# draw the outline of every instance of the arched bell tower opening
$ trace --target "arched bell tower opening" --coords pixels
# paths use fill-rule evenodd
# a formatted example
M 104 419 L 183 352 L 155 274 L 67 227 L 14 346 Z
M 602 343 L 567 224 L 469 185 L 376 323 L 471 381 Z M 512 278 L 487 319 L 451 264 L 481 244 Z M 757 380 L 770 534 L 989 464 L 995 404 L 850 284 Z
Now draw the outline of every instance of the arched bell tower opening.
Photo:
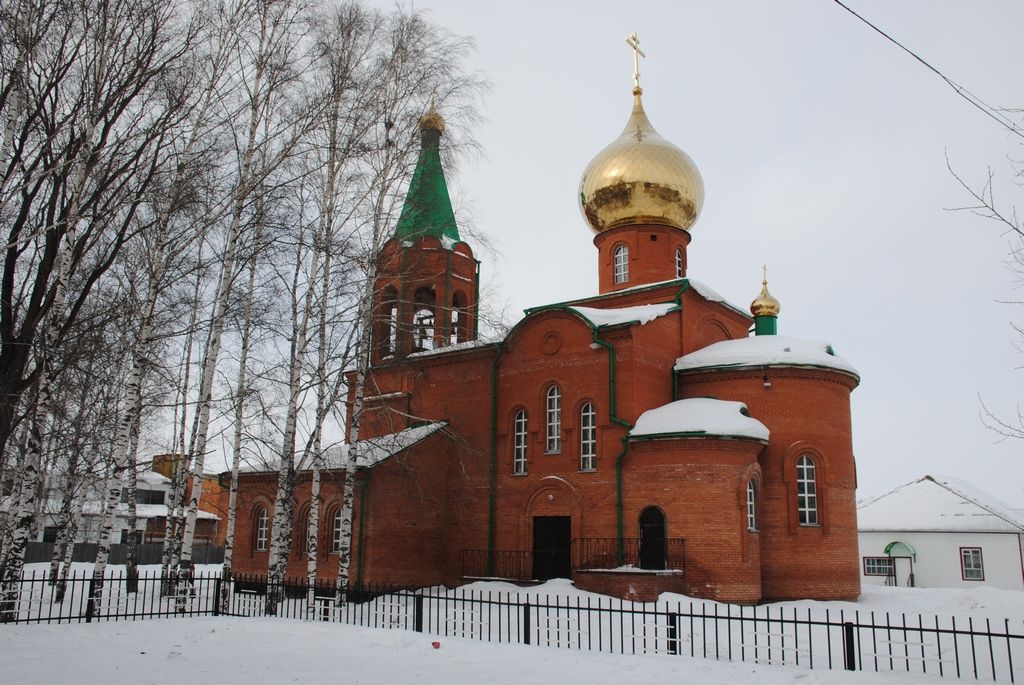
M 436 296 L 433 289 L 428 287 L 421 287 L 416 290 L 413 303 L 413 317 L 412 324 L 413 352 L 431 350 L 435 348 L 436 340 Z

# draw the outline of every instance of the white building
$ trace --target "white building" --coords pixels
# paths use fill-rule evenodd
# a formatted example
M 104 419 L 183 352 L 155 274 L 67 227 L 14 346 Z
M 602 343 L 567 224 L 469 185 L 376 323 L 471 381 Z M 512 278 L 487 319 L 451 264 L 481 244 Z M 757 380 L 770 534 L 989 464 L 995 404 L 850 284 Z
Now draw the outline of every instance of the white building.
M 171 480 L 154 470 L 139 471 L 136 481 L 136 530 L 140 543 L 162 542 L 168 511 L 167 502 L 171 500 Z M 88 544 L 98 542 L 103 522 L 104 493 L 93 488 L 86 493 L 75 541 Z M 43 523 L 39 528 L 38 542 L 56 542 L 60 500 L 49 500 L 44 504 Z M 122 490 L 122 501 L 117 505 L 113 531 L 113 543 L 123 543 L 127 541 L 129 526 L 127 492 Z M 198 520 L 197 539 L 200 544 L 213 544 L 219 517 L 211 512 L 200 510 L 196 513 Z
M 1024 512 L 1008 508 L 987 495 L 962 482 L 940 476 L 925 476 L 859 506 L 858 521 L 862 584 L 928 587 L 969 587 L 983 585 L 1012 590 L 1024 590 Z

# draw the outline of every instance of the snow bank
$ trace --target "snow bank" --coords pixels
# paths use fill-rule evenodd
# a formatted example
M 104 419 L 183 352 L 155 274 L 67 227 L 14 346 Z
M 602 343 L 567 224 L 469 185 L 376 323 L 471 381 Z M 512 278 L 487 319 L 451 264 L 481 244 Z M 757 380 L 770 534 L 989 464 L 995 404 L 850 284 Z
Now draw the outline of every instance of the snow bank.
M 749 438 L 768 441 L 769 431 L 761 422 L 746 415 L 746 405 L 741 402 L 720 400 L 705 398 L 691 398 L 677 401 L 645 412 L 637 419 L 636 424 L 630 432 L 631 437 L 684 433 L 705 434 L 711 436 L 719 436 Z
M 665 303 L 642 305 L 629 307 L 604 309 L 587 307 L 568 307 L 586 318 L 594 325 L 598 327 L 618 325 L 632 323 L 643 325 L 678 308 L 674 302 Z
M 789 336 L 763 335 L 718 342 L 679 358 L 675 366 L 675 370 L 690 370 L 707 368 L 769 366 L 806 366 L 830 368 L 859 376 L 857 370 L 843 358 L 835 354 L 831 345 L 826 342 L 801 339 Z

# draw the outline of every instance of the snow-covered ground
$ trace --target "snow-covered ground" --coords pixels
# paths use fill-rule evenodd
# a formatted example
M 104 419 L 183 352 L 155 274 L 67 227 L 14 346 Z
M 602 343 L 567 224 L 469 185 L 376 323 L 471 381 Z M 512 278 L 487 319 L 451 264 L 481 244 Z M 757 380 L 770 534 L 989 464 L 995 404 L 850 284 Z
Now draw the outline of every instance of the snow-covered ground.
M 578 590 L 567 581 L 557 580 L 529 589 L 499 582 L 478 582 L 450 592 L 438 587 L 427 591 L 423 602 L 425 634 L 410 631 L 411 595 L 388 595 L 354 607 L 359 613 L 354 622 L 400 628 L 386 631 L 343 624 L 354 617 L 338 617 L 344 622 L 306 622 L 277 618 L 180 618 L 86 624 L 0 626 L 0 682 L 111 682 L 173 682 L 185 678 L 230 683 L 326 682 L 341 677 L 348 682 L 388 683 L 418 677 L 429 682 L 458 683 L 484 679 L 498 683 L 555 675 L 569 685 L 664 677 L 699 678 L 700 682 L 723 683 L 753 676 L 768 683 L 823 682 L 941 682 L 934 674 L 941 659 L 949 676 L 954 674 L 956 649 L 966 678 L 973 679 L 972 666 L 976 658 L 980 679 L 1009 681 L 1006 658 L 1012 650 L 1014 672 L 1024 670 L 1024 640 L 972 638 L 915 634 L 914 626 L 956 626 L 1024 634 L 1024 593 L 986 588 L 954 590 L 866 587 L 858 602 L 788 602 L 743 609 L 744 621 L 718 621 L 718 617 L 737 616 L 740 608 L 666 593 L 657 603 L 632 605 Z M 837 669 L 842 665 L 842 632 L 788 620 L 828 619 L 911 627 L 909 631 L 865 630 L 858 635 L 860 664 L 870 673 L 825 670 L 830 654 Z M 665 622 L 668 611 L 683 614 L 676 648 L 683 656 L 669 655 Z M 532 640 L 557 646 L 543 647 L 516 644 L 522 635 L 522 603 L 532 604 Z M 249 601 L 258 613 L 264 600 L 259 596 L 235 595 L 232 602 Z M 700 658 L 705 648 L 712 658 L 720 647 L 723 661 Z M 923 662 L 913 660 L 919 650 L 930 675 L 918 675 Z M 802 666 L 765 665 L 763 661 L 794 663 L 795 658 Z M 294 614 L 302 615 L 304 602 L 296 598 Z M 752 644 L 760 650 L 752 656 L 762 663 L 750 663 Z M 805 670 L 812 652 L 816 669 Z M 734 662 L 724 661 L 731 644 Z M 640 612 L 622 616 L 615 609 Z M 817 647 L 808 646 L 813 631 Z
M 668 656 L 617 656 L 552 648 L 485 643 L 455 638 L 439 638 L 414 632 L 378 630 L 337 624 L 275 619 L 208 618 L 89 624 L 0 626 L 0 678 L 6 683 L 25 685 L 65 683 L 80 685 L 201 683 L 258 685 L 344 683 L 447 685 L 516 685 L 556 681 L 562 685 L 593 685 L 650 682 L 725 685 L 754 679 L 761 685 L 803 684 L 940 683 L 931 677 L 775 667 Z

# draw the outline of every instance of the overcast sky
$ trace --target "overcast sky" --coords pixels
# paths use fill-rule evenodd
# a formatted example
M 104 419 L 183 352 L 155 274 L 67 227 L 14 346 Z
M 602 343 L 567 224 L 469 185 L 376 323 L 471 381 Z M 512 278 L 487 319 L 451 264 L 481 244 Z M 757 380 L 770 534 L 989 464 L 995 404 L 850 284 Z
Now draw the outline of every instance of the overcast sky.
M 854 447 L 859 471 L 859 497 L 876 495 L 930 472 L 962 478 L 1016 506 L 1024 506 L 1024 441 L 1001 442 L 981 424 L 979 397 L 999 415 L 1012 416 L 1024 393 L 1024 356 L 1015 349 L 1011 319 L 1024 324 L 1024 310 L 997 301 L 1023 298 L 1005 263 L 1010 244 L 996 224 L 946 209 L 969 203 L 946 167 L 945 154 L 964 177 L 981 184 L 990 165 L 997 174 L 997 200 L 1024 202 L 1024 192 L 1010 185 L 1008 155 L 1024 156 L 1020 142 L 960 98 L 937 76 L 832 2 L 529 2 L 418 0 L 432 20 L 479 43 L 471 64 L 492 82 L 478 136 L 485 156 L 448 171 L 460 215 L 497 242 L 501 254 L 483 254 L 483 278 L 517 314 L 524 308 L 597 293 L 597 254 L 576 202 L 579 177 L 589 160 L 621 131 L 631 107 L 632 55 L 623 38 L 635 30 L 648 57 L 640 65 L 645 107 L 656 130 L 689 153 L 702 173 L 706 191 L 704 210 L 692 230 L 688 275 L 706 283 L 745 310 L 760 288 L 761 264 L 768 264 L 770 290 L 781 302 L 780 333 L 828 341 L 861 372 L 861 385 L 853 394 Z M 1024 27 L 1024 2 L 851 1 L 847 3 L 950 77 L 994 106 L 1024 108 L 1020 40 Z

